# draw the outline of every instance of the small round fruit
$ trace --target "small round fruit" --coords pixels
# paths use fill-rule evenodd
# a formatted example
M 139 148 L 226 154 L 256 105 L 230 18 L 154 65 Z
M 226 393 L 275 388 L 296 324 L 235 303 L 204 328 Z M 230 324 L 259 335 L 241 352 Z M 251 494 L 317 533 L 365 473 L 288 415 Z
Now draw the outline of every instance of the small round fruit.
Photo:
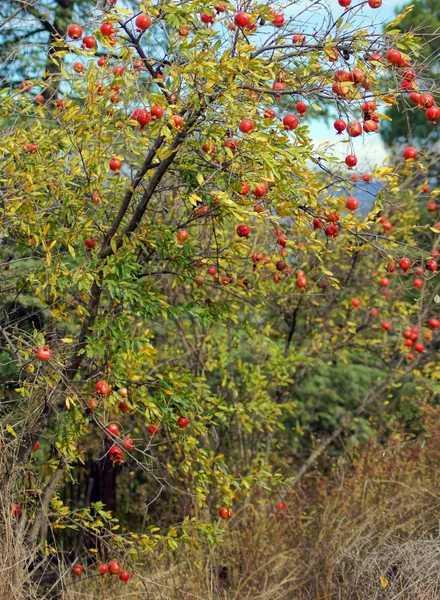
M 75 62 L 73 65 L 73 68 L 75 72 L 80 73 L 84 71 L 84 66 L 83 64 L 79 62 Z
M 142 13 L 136 17 L 135 24 L 136 27 L 138 31 L 144 31 L 148 29 L 151 25 L 152 23 L 151 18 L 147 15 Z
M 284 116 L 283 121 L 282 120 L 285 129 L 289 130 L 293 130 L 297 128 L 299 123 L 298 118 L 294 115 L 292 114 L 288 114 Z
M 172 117 L 173 122 L 175 127 L 178 128 L 180 128 L 183 124 L 183 118 L 180 116 L 182 115 L 174 114 Z
M 337 135 L 341 135 L 343 131 L 347 130 L 346 129 L 346 125 L 345 121 L 341 119 L 336 119 L 338 120 L 335 120 L 333 125 L 337 132 Z
M 119 573 L 120 571 L 120 565 L 118 560 L 116 559 L 112 559 L 108 564 L 108 569 L 111 575 L 115 575 Z
M 164 110 L 161 106 L 153 105 L 150 110 L 151 116 L 154 119 L 158 119 L 162 117 L 164 113 Z
M 109 165 L 110 170 L 111 170 L 117 174 L 122 166 L 122 162 L 119 158 L 115 157 L 111 159 L 110 158 Z
M 96 383 L 95 388 L 96 393 L 103 396 L 107 396 L 111 394 L 112 389 L 108 383 L 104 380 L 101 380 Z
M 42 362 L 46 362 L 50 360 L 52 353 L 52 352 L 49 347 L 50 346 L 45 345 L 36 349 L 36 358 Z
M 246 134 L 251 132 L 255 127 L 255 122 L 249 119 L 245 120 L 241 121 L 239 125 L 239 129 L 241 132 Z
M 372 318 L 376 318 L 379 314 L 379 309 L 373 307 L 370 311 L 369 313 Z
M 127 437 L 123 439 L 121 444 L 123 449 L 127 451 L 131 451 L 133 449 L 134 445 L 134 443 L 132 439 L 128 437 Z
M 352 155 L 347 155 L 346 159 L 345 157 L 345 162 L 348 168 L 351 169 L 357 164 L 358 160 L 356 156 Z
M 286 504 L 282 501 L 278 501 L 276 504 L 276 506 L 277 510 L 282 511 L 286 509 Z
M 236 231 L 238 236 L 241 237 L 249 238 L 251 229 L 250 228 L 250 227 L 244 224 L 239 224 L 241 225 L 237 226 Z
M 219 516 L 223 519 L 228 519 L 232 517 L 232 510 L 228 508 L 224 507 L 221 507 L 219 510 Z
M 178 425 L 180 429 L 186 428 L 189 424 L 189 420 L 187 417 L 179 416 L 178 421 Z
M 420 342 L 414 344 L 414 350 L 419 353 L 425 352 L 424 351 L 425 349 L 424 344 L 423 344 Z
M 96 41 L 94 37 L 92 36 L 85 36 L 83 40 L 83 45 L 85 48 L 90 49 L 94 48 L 96 45 Z
M 178 244 L 179 243 L 185 243 L 188 239 L 188 234 L 187 230 L 183 229 L 180 229 L 176 236 Z
M 101 24 L 100 29 L 102 35 L 106 36 L 110 36 L 114 33 L 113 24 L 109 22 L 105 22 Z
M 148 432 L 151 437 L 155 436 L 159 431 L 159 427 L 156 425 L 149 425 L 147 429 Z
M 381 326 L 384 331 L 390 331 L 392 327 L 391 323 L 387 321 L 385 321 L 381 323 Z
M 39 441 L 36 441 L 33 446 L 32 451 L 33 452 L 35 452 L 39 450 L 40 446 L 40 445 Z
M 413 147 L 409 146 L 404 149 L 403 154 L 404 160 L 414 160 L 417 158 L 418 154 L 417 150 Z
M 261 197 L 265 195 L 267 191 L 267 188 L 265 184 L 264 183 L 260 183 L 256 185 L 253 190 L 253 194 L 257 197 Z
M 100 564 L 98 568 L 100 574 L 104 576 L 104 575 L 108 574 L 109 570 L 109 568 L 107 564 Z
M 243 29 L 248 28 L 251 26 L 251 19 L 249 15 L 247 13 L 243 12 L 239 12 L 235 15 L 234 20 L 235 24 L 239 27 Z
M 13 517 L 17 517 L 21 515 L 22 509 L 21 511 L 21 507 L 18 503 L 14 503 L 12 507 L 12 511 L 11 512 Z
M 359 206 L 359 202 L 358 202 L 357 198 L 350 196 L 352 197 L 348 197 L 346 201 L 346 208 L 351 211 L 355 211 Z
M 408 271 L 411 266 L 411 260 L 405 257 L 403 257 L 403 258 L 399 260 L 399 265 L 400 267 L 403 271 L 405 273 Z
M 440 327 L 440 322 L 438 319 L 434 318 L 430 318 L 428 322 L 428 325 L 430 329 L 436 329 Z
M 67 30 L 67 33 L 70 38 L 74 40 L 80 39 L 82 37 L 83 31 L 80 25 L 76 24 L 70 24 Z
M 115 423 L 111 423 L 107 426 L 106 430 L 109 435 L 114 436 L 118 436 L 120 435 L 120 431 L 118 425 Z
M 119 574 L 119 579 L 127 584 L 130 577 L 130 573 L 126 570 L 121 570 Z
M 361 303 L 362 302 L 358 299 L 356 298 L 351 300 L 353 301 L 351 302 L 353 307 L 358 308 L 360 307 Z
M 74 575 L 79 576 L 83 573 L 83 569 L 84 570 L 82 565 L 77 564 L 72 567 L 72 571 Z
M 96 243 L 97 243 L 95 239 L 90 237 L 84 240 L 84 245 L 87 250 L 91 250 L 95 247 Z
M 386 277 L 382 277 L 380 280 L 380 285 L 383 287 L 388 287 L 390 283 L 390 280 Z

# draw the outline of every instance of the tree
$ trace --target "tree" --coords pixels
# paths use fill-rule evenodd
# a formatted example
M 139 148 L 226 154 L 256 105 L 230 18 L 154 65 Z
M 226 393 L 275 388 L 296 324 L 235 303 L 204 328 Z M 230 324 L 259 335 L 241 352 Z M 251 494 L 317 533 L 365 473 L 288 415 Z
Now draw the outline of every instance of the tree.
M 63 589 L 113 555 L 141 582 L 146 580 L 135 563 L 148 552 L 193 541 L 199 536 L 213 544 L 223 529 L 210 520 L 210 511 L 226 516 L 255 490 L 290 484 L 279 456 L 292 460 L 291 441 L 296 449 L 297 481 L 336 438 L 360 434 L 382 418 L 384 393 L 401 402 L 395 386 L 423 384 L 428 393 L 435 389 L 436 327 L 438 223 L 424 226 L 416 244 L 413 229 L 418 219 L 421 177 L 429 166 L 429 155 L 399 161 L 397 167 L 377 167 L 372 175 L 382 183 L 367 217 L 357 217 L 356 179 L 343 172 L 329 148 L 315 148 L 306 123 L 323 102 L 334 101 L 339 113 L 349 117 L 347 142 L 374 128 L 376 96 L 388 100 L 396 78 L 404 76 L 402 61 L 390 69 L 370 55 L 373 49 L 383 53 L 390 41 L 415 53 L 416 45 L 412 37 L 396 32 L 379 39 L 376 33 L 351 27 L 351 7 L 336 21 L 324 13 L 320 33 L 297 31 L 298 18 L 272 12 L 267 4 L 250 3 L 245 14 L 222 2 L 215 6 L 201 2 L 191 5 L 142 3 L 142 14 L 101 3 L 76 29 L 63 22 L 57 36 L 50 37 L 48 57 L 57 67 L 2 93 L 1 116 L 3 123 L 1 186 L 2 262 L 5 274 L 1 289 L 2 381 L 7 401 L 2 409 L 2 531 L 16 542 L 3 565 L 18 574 L 5 583 L 4 597 L 41 581 L 41 569 L 50 574 L 48 588 Z M 316 373 L 349 363 L 358 364 L 360 387 L 348 387 L 340 404 L 332 398 L 332 410 L 304 398 Z M 283 95 L 297 99 L 295 114 L 278 114 L 277 103 Z M 118 502 L 137 514 L 120 534 L 117 529 L 126 517 Z M 167 57 L 157 60 L 154 39 L 164 40 Z M 408 290 L 409 275 L 416 273 L 422 284 L 416 293 Z M 391 72 L 389 91 L 381 94 L 382 78 Z M 78 481 L 75 499 L 65 482 Z M 74 567 L 70 584 L 64 571 Z M 125 465 L 137 475 L 133 484 Z M 388 268 L 391 285 L 383 283 Z M 157 534 L 155 516 L 163 526 Z
M 432 94 L 437 104 L 439 100 L 435 83 L 439 64 L 438 55 L 440 46 L 438 37 L 440 6 L 438 0 L 417 0 L 407 6 L 412 8 L 407 11 L 405 17 L 397 26 L 400 31 L 409 33 L 417 39 L 420 45 L 420 61 L 423 66 L 414 84 L 403 89 L 408 92 L 399 95 L 395 104 L 387 110 L 387 114 L 392 120 L 384 123 L 380 131 L 383 141 L 390 147 L 397 143 L 403 144 L 409 139 L 414 139 L 417 143 L 423 140 L 428 141 L 434 148 L 439 139 L 438 128 L 432 122 L 428 121 L 425 114 L 429 103 L 423 102 L 419 105 L 408 97 L 409 93 L 413 88 L 423 94 Z

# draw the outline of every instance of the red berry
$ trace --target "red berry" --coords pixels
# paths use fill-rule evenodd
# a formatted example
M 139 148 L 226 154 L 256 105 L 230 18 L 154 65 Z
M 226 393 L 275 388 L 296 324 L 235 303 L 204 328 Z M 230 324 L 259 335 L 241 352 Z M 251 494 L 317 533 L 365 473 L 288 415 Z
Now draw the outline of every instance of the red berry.
M 83 46 L 88 49 L 94 48 L 96 45 L 96 41 L 94 37 L 92 36 L 85 36 L 83 40 Z
M 108 567 L 109 571 L 112 575 L 115 575 L 119 573 L 120 569 L 119 561 L 117 559 L 113 559 L 108 563 Z
M 414 350 L 419 353 L 425 352 L 424 351 L 425 349 L 424 344 L 423 344 L 419 342 L 415 344 L 414 345 Z
M 381 326 L 384 331 L 390 331 L 392 327 L 390 322 L 386 321 L 385 321 L 381 323 Z
M 105 36 L 109 36 L 113 34 L 114 32 L 113 28 L 113 24 L 109 22 L 105 22 L 101 24 L 100 29 L 101 33 Z
M 148 29 L 151 26 L 152 22 L 149 16 L 147 15 L 142 13 L 136 17 L 135 24 L 136 27 L 138 31 L 144 31 Z
M 264 113 L 264 118 L 267 119 L 274 119 L 276 116 L 276 112 L 274 109 L 268 108 L 270 109 L 266 109 Z
M 282 121 L 285 128 L 289 130 L 293 130 L 297 128 L 299 123 L 298 119 L 295 115 L 291 114 L 286 114 L 288 115 L 285 115 Z
M 405 258 L 400 259 L 399 261 L 399 265 L 402 270 L 403 270 L 405 274 L 409 269 L 411 267 L 411 263 L 410 259 L 403 257 Z
M 336 129 L 337 133 L 337 135 L 341 135 L 344 130 L 346 129 L 346 125 L 345 121 L 341 119 L 338 119 L 334 121 L 334 128 Z M 356 161 L 357 163 L 357 158 Z
M 362 302 L 358 299 L 356 298 L 352 300 L 352 303 L 351 301 L 353 307 L 358 308 L 360 307 L 361 303 Z
M 128 437 L 127 437 L 123 439 L 121 444 L 123 449 L 127 451 L 131 451 L 133 449 L 134 445 L 134 443 L 132 439 Z
M 239 12 L 235 15 L 234 20 L 235 24 L 242 29 L 249 28 L 251 24 L 251 19 L 249 15 L 247 13 L 243 12 Z
M 307 110 L 307 106 L 303 101 L 302 103 L 301 101 L 296 103 L 296 109 L 300 116 L 304 116 Z
M 380 279 L 380 285 L 383 287 L 388 287 L 390 283 L 389 279 L 385 277 L 384 277 Z
M 249 133 L 254 129 L 255 125 L 255 124 L 252 120 L 248 119 L 241 121 L 239 125 L 239 130 L 243 133 Z
M 403 156 L 405 160 L 410 160 L 410 159 L 414 160 L 417 158 L 418 154 L 416 149 L 410 146 L 406 148 L 405 148 L 403 152 Z
M 187 417 L 179 416 L 178 421 L 178 425 L 180 429 L 186 428 L 189 424 L 189 420 Z
M 356 156 L 352 155 L 348 155 L 345 159 L 345 162 L 349 169 L 352 169 L 357 164 L 358 160 Z
M 152 106 L 150 110 L 151 116 L 154 119 L 158 119 L 162 117 L 164 113 L 164 109 L 162 107 L 158 106 L 154 105 L 156 106 Z
M 373 318 L 377 317 L 379 314 L 379 309 L 378 309 L 374 307 L 370 310 L 370 316 Z
M 109 452 L 109 457 L 111 461 L 118 464 L 122 464 L 124 462 L 123 458 L 123 454 L 122 450 L 118 446 L 114 445 L 110 447 Z
M 119 576 L 120 580 L 125 582 L 127 584 L 130 577 L 130 573 L 129 572 L 125 570 L 121 570 L 119 574 Z
M 157 434 L 159 430 L 158 426 L 154 425 L 149 425 L 147 429 L 148 432 L 152 437 Z
M 84 245 L 87 250 L 90 250 L 94 248 L 96 244 L 96 240 L 95 240 L 92 238 L 88 238 L 84 240 Z
M 96 393 L 100 395 L 107 396 L 111 394 L 112 389 L 109 385 L 105 380 L 101 380 L 96 383 L 95 388 Z
M 219 516 L 223 519 L 228 519 L 232 517 L 232 510 L 225 507 L 221 507 L 219 511 Z
M 438 319 L 434 318 L 430 318 L 428 322 L 428 324 L 429 328 L 434 329 L 436 329 L 440 327 L 440 322 Z
M 180 229 L 176 236 L 177 238 L 178 243 L 185 243 L 188 239 L 189 233 L 184 229 L 181 230 Z
M 276 508 L 281 511 L 286 509 L 286 506 L 284 502 L 282 501 L 278 501 L 276 504 Z
M 261 197 L 265 195 L 267 190 L 266 186 L 264 183 L 260 183 L 255 186 L 253 190 L 253 194 L 257 197 Z
M 79 576 L 83 573 L 83 569 L 84 570 L 82 565 L 77 564 L 72 567 L 72 571 L 74 575 Z
M 251 229 L 250 228 L 250 227 L 244 224 L 242 224 L 238 226 L 236 230 L 238 236 L 240 237 L 244 237 L 249 238 Z
M 205 13 L 200 13 L 200 18 L 203 23 L 212 25 L 214 22 L 214 18 L 212 15 Z
M 73 24 L 68 27 L 67 32 L 68 36 L 72 39 L 76 40 L 82 37 L 83 31 L 80 25 L 76 24 Z
M 355 211 L 358 208 L 359 204 L 357 198 L 353 197 L 348 197 L 346 201 L 346 208 L 351 211 Z
M 119 158 L 113 157 L 115 158 L 110 159 L 109 164 L 110 169 L 116 173 L 118 173 L 120 169 L 122 166 L 122 162 Z
M 50 346 L 45 345 L 36 349 L 36 358 L 42 362 L 46 362 L 50 360 L 52 353 L 52 352 L 49 347 Z
M 357 137 L 361 135 L 362 133 L 362 126 L 359 121 L 354 120 L 354 121 L 349 122 L 347 126 L 347 132 L 350 137 Z
M 12 507 L 12 511 L 11 512 L 13 517 L 17 517 L 20 516 L 21 512 L 22 512 L 21 507 L 19 504 L 15 503 Z
M 98 568 L 100 574 L 104 576 L 105 575 L 109 572 L 109 568 L 107 564 L 101 564 Z
M 391 49 L 387 51 L 386 57 L 389 63 L 393 65 L 400 65 L 402 61 L 402 54 L 396 49 Z

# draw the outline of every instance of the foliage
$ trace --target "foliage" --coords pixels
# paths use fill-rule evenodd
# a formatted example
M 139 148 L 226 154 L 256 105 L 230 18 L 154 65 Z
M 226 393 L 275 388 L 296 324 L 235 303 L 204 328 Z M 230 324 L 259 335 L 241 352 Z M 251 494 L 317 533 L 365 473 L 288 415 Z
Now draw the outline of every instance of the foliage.
M 346 9 L 336 21 L 323 10 L 319 33 L 307 24 L 298 32 L 301 15 L 289 17 L 281 28 L 274 28 L 269 4 L 248 3 L 250 27 L 235 26 L 236 9 L 199 2 L 179 4 L 143 2 L 140 7 L 153 21 L 144 33 L 137 31 L 129 8 L 99 3 L 81 21 L 84 33 L 96 36 L 99 54 L 67 36 L 66 14 L 49 37 L 45 73 L 1 92 L 1 263 L 5 273 L 0 288 L 1 383 L 5 400 L 1 410 L 0 484 L 4 486 L 1 529 L 13 541 L 3 568 L 18 571 L 6 584 L 5 596 L 40 597 L 81 584 L 81 578 L 65 572 L 76 564 L 95 574 L 97 565 L 117 555 L 138 583 L 147 584 L 139 566 L 149 558 L 190 547 L 213 547 L 225 533 L 214 517 L 220 508 L 238 510 L 256 496 L 268 498 L 294 487 L 322 455 L 334 456 L 333 441 L 356 447 L 372 437 L 423 433 L 427 397 L 435 407 L 439 376 L 437 327 L 429 321 L 438 315 L 438 276 L 432 262 L 438 254 L 439 225 L 421 209 L 431 158 L 428 151 L 416 159 L 375 167 L 370 202 L 359 211 L 346 206 L 347 198 L 357 193 L 359 180 L 343 170 L 333 151 L 333 142 L 317 147 L 301 114 L 284 119 L 280 95 L 305 102 L 308 115 L 321 112 L 321 103 L 333 102 L 339 113 L 369 121 L 361 102 L 382 98 L 386 103 L 403 71 L 369 59 L 366 53 L 398 45 L 417 69 L 417 39 L 391 28 L 385 35 L 353 25 L 353 8 Z M 335 69 L 351 69 L 342 91 L 334 80 Z M 45 19 L 37 3 L 23 8 L 36 21 Z M 99 31 L 102 22 L 113 24 L 115 40 Z M 401 333 L 413 327 L 415 337 L 409 350 Z M 80 4 L 69 3 L 70 16 L 79 15 Z M 292 34 L 305 32 L 306 42 L 292 41 Z M 396 265 L 403 256 L 411 261 L 408 269 Z M 346 138 L 354 154 L 354 136 Z

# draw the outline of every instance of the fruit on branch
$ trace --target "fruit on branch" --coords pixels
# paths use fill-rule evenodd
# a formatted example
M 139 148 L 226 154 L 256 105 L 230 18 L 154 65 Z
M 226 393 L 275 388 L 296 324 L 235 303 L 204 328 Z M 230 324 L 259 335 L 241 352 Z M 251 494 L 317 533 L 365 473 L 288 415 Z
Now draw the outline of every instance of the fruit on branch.
M 119 579 L 127 584 L 130 577 L 130 573 L 126 570 L 121 570 L 119 574 Z
M 250 231 L 251 231 L 250 227 L 244 224 L 241 224 L 237 226 L 236 231 L 238 236 L 241 237 L 249 238 L 250 236 Z
M 137 121 L 141 127 L 141 129 L 144 129 L 146 125 L 150 122 L 151 118 L 150 115 L 146 109 L 139 108 L 134 111 L 131 117 L 131 119 Z
M 352 306 L 356 308 L 359 308 L 361 304 L 361 301 L 359 299 L 355 298 L 351 301 Z
M 355 167 L 358 161 L 357 157 L 353 155 L 347 155 L 346 159 L 345 157 L 345 162 L 348 168 L 349 169 L 353 169 L 354 165 Z
M 159 431 L 159 427 L 155 425 L 149 425 L 147 429 L 147 430 L 151 437 L 155 436 L 158 432 Z
M 288 114 L 284 116 L 282 121 L 285 129 L 289 130 L 293 130 L 297 128 L 299 123 L 298 119 L 296 115 L 290 114 Z
M 118 464 L 122 464 L 124 461 L 122 449 L 115 445 L 112 446 L 111 446 L 108 452 L 109 455 L 109 459 L 114 463 Z
M 85 36 L 83 39 L 83 47 L 87 49 L 91 49 L 95 47 L 96 45 L 96 41 L 94 37 L 92 36 Z
M 122 162 L 119 158 L 115 157 L 113 157 L 109 162 L 109 167 L 115 174 L 119 173 L 119 171 L 122 166 Z
M 108 564 L 108 568 L 111 575 L 117 575 L 120 571 L 120 565 L 118 560 L 116 559 L 112 559 Z
M 399 66 L 402 64 L 402 60 L 403 58 L 401 52 L 396 49 L 392 48 L 388 50 L 386 54 L 386 58 L 390 64 L 395 66 Z
M 134 443 L 132 439 L 128 437 L 127 437 L 123 439 L 121 444 L 123 449 L 127 451 L 131 451 L 133 449 L 134 445 Z
M 36 349 L 36 358 L 42 362 L 46 362 L 50 360 L 52 353 L 48 345 L 45 345 Z
M 428 322 L 428 326 L 432 329 L 436 329 L 440 327 L 440 322 L 438 319 L 434 318 L 430 318 Z
M 392 327 L 391 323 L 387 321 L 383 321 L 381 324 L 382 329 L 385 331 L 389 331 L 393 328 Z
M 349 122 L 347 126 L 347 132 L 350 137 L 357 137 L 361 135 L 362 133 L 362 126 L 360 122 L 356 120 Z
M 334 127 L 336 130 L 337 131 L 337 135 L 341 135 L 343 131 L 345 131 L 347 126 L 344 120 L 340 119 L 338 119 L 334 121 Z
M 151 18 L 147 15 L 143 13 L 142 13 L 137 16 L 135 20 L 135 24 L 137 31 L 141 32 L 145 31 L 150 27 L 152 23 Z
M 359 203 L 356 197 L 351 196 L 347 198 L 346 203 L 346 208 L 351 211 L 353 212 L 354 211 L 359 207 Z
M 260 183 L 256 185 L 253 190 L 253 194 L 257 197 L 261 197 L 265 195 L 267 191 L 267 188 L 265 184 L 264 183 Z
M 103 396 L 107 396 L 111 394 L 112 390 L 111 386 L 104 380 L 101 380 L 96 383 L 95 388 L 96 393 Z
M 39 450 L 40 446 L 40 445 L 39 441 L 36 441 L 33 446 L 32 451 L 33 452 L 35 452 Z
M 188 418 L 183 416 L 179 416 L 178 421 L 178 427 L 181 429 L 186 428 L 189 424 L 189 420 Z
M 114 436 L 118 436 L 120 435 L 120 431 L 118 425 L 115 423 L 111 423 L 107 426 L 106 430 L 109 435 L 108 437 L 109 439 Z
M 420 108 L 424 108 L 426 109 L 430 108 L 434 106 L 435 100 L 433 96 L 431 94 L 427 93 L 428 94 L 422 94 L 419 96 L 419 100 L 418 104 Z
M 369 313 L 372 318 L 376 318 L 379 314 L 379 309 L 375 307 L 373 307 L 370 311 Z
M 73 68 L 75 72 L 80 73 L 84 71 L 84 66 L 83 64 L 79 62 L 75 62 L 73 65 Z
M 403 271 L 405 273 L 408 271 L 411 266 L 411 260 L 405 257 L 404 257 L 399 260 L 399 266 Z
M 306 113 L 307 109 L 307 105 L 303 102 L 301 101 L 296 103 L 296 109 L 300 116 L 303 117 Z
M 96 243 L 97 243 L 95 239 L 90 237 L 84 240 L 84 245 L 87 250 L 91 250 L 95 247 Z
M 211 15 L 207 13 L 200 13 L 200 18 L 202 22 L 202 23 L 212 25 L 214 22 L 214 17 Z
M 72 573 L 77 576 L 80 576 L 83 572 L 84 570 L 82 565 L 78 564 L 77 564 L 72 567 Z
M 164 110 L 161 106 L 155 105 L 150 108 L 151 117 L 154 119 L 159 119 L 163 116 L 164 112 Z
M 17 517 L 21 515 L 22 509 L 21 511 L 21 507 L 18 503 L 14 503 L 12 507 L 11 513 L 13 517 Z
M 101 24 L 100 29 L 102 35 L 107 36 L 105 37 L 110 36 L 114 33 L 113 24 L 110 22 L 105 22 Z
M 109 568 L 107 564 L 100 564 L 98 568 L 99 573 L 104 576 L 105 575 L 107 575 L 109 571 Z
M 430 122 L 435 123 L 440 117 L 440 108 L 436 106 L 432 106 L 426 110 L 426 117 Z
M 379 282 L 382 287 L 388 287 L 390 283 L 390 280 L 386 277 L 382 277 Z
M 186 242 L 188 239 L 188 234 L 187 230 L 183 229 L 182 229 L 176 234 L 177 242 L 181 244 Z
M 251 19 L 249 15 L 247 13 L 243 12 L 239 12 L 235 15 L 234 19 L 234 23 L 239 27 L 243 29 L 249 28 L 251 25 Z
M 405 160 L 414 160 L 416 159 L 418 155 L 417 151 L 414 147 L 408 146 L 410 147 L 406 147 L 403 152 L 403 156 Z
M 232 510 L 229 508 L 225 507 L 221 507 L 219 510 L 219 516 L 223 519 L 230 519 L 232 516 Z
M 246 134 L 251 132 L 255 127 L 255 123 L 251 120 L 250 119 L 246 119 L 246 120 L 241 121 L 239 125 L 239 129 L 241 132 Z
M 76 24 L 70 24 L 67 30 L 67 34 L 71 39 L 76 40 L 80 39 L 82 37 L 83 31 L 80 25 Z

